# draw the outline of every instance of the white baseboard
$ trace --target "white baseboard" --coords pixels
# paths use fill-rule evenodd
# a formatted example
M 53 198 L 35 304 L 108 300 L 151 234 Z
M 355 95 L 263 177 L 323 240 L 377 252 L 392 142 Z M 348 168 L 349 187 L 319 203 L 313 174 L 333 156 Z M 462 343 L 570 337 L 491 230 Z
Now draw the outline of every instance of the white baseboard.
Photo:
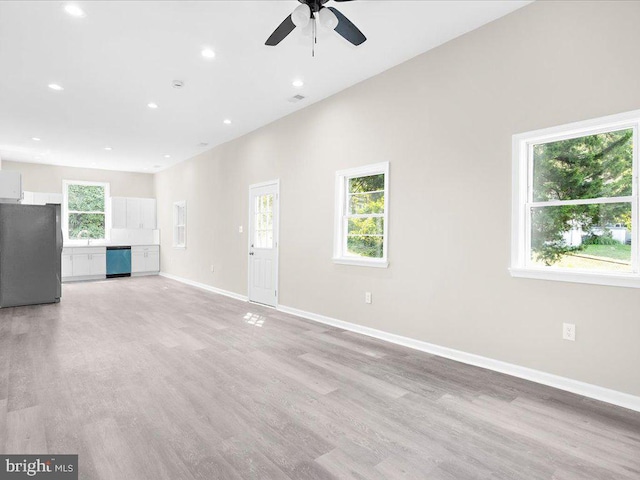
M 82 282 L 91 281 L 104 280 L 106 279 L 106 275 L 90 275 L 88 276 L 65 277 L 61 277 L 61 283 L 65 284 L 66 283 Z
M 524 379 L 629 409 L 640 412 L 640 397 L 540 371 L 497 360 L 421 341 L 348 322 L 279 304 L 278 310 L 290 314 L 328 325 L 358 333 L 424 352 Z
M 161 274 L 157 271 L 153 271 L 151 272 L 139 272 L 131 273 L 131 277 L 136 277 L 149 276 L 157 275 Z
M 398 335 L 314 313 L 283 305 L 279 305 L 275 308 L 282 312 L 324 324 L 383 340 L 392 343 L 471 365 L 506 374 L 615 405 L 640 412 L 640 397 L 544 372 L 474 354 L 437 345 L 411 338 Z M 247 301 L 249 297 L 169 274 L 161 271 L 160 275 L 195 287 L 242 301 Z
M 159 275 L 188 285 L 208 291 L 214 293 L 233 298 L 237 300 L 244 301 L 248 301 L 248 297 L 237 293 L 221 289 L 205 284 L 163 272 L 160 272 Z

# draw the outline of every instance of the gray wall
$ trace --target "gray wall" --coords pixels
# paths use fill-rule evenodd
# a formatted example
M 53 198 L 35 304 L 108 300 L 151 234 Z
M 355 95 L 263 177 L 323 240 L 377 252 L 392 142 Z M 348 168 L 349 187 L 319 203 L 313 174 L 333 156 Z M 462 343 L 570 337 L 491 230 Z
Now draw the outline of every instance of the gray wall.
M 537 2 L 319 103 L 154 176 L 162 240 L 163 271 L 234 292 L 247 294 L 247 197 L 249 184 L 277 178 L 281 180 L 280 304 L 634 394 L 640 396 L 640 291 L 632 289 L 511 278 L 508 272 L 510 253 L 511 135 L 521 132 L 640 108 L 640 63 L 636 61 L 640 35 L 640 2 Z M 391 164 L 389 269 L 378 269 L 338 265 L 331 263 L 334 211 L 334 176 L 336 170 L 388 160 Z M 171 203 L 182 198 L 188 201 L 187 250 L 171 249 Z M 577 342 L 561 340 L 561 324 L 567 320 L 577 324 Z M 373 305 L 364 304 L 364 291 L 373 291 Z
M 124 172 L 105 170 L 57 166 L 31 163 L 13 162 L 2 160 L 2 169 L 7 170 L 20 171 L 22 174 L 23 190 L 30 191 L 52 193 L 62 193 L 62 180 L 69 180 L 110 182 L 110 196 L 149 197 L 154 197 L 154 183 L 152 174 Z

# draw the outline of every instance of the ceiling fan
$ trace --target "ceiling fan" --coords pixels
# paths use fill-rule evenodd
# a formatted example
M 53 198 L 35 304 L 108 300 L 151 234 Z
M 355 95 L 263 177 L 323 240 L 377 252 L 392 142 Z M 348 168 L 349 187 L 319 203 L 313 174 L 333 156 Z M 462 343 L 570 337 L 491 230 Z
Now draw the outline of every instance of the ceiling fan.
M 297 27 L 303 29 L 303 33 L 311 33 L 313 46 L 316 42 L 316 35 L 317 23 L 335 31 L 352 44 L 358 46 L 365 42 L 366 38 L 362 32 L 336 8 L 323 6 L 330 0 L 298 0 L 301 4 L 281 23 L 267 40 L 265 44 L 268 46 L 274 46 L 278 44 L 292 32 Z M 334 0 L 337 2 L 344 2 L 352 0 Z

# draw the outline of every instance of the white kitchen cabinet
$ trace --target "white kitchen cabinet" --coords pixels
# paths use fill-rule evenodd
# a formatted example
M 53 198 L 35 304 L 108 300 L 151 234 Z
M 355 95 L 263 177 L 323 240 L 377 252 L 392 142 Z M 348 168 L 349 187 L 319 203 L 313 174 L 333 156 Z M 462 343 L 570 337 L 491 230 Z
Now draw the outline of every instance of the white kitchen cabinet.
M 140 199 L 136 198 L 126 198 L 127 214 L 127 228 L 142 228 L 140 205 L 141 204 Z
M 140 201 L 140 213 L 142 228 L 149 229 L 157 229 L 156 212 L 156 200 L 151 198 L 141 198 Z
M 26 205 L 30 205 L 34 204 L 34 192 L 24 191 L 23 192 L 23 197 L 21 203 Z
M 17 203 L 21 201 L 23 192 L 22 189 L 22 180 L 21 175 L 19 172 L 3 170 L 5 171 L 0 171 L 0 198 L 5 199 L 13 203 Z
M 63 198 L 62 194 L 58 193 L 34 192 L 24 191 L 23 194 L 22 204 L 31 205 L 59 204 L 62 204 Z
M 89 254 L 81 253 L 76 253 L 78 254 L 73 254 L 71 258 L 72 262 L 72 277 L 86 277 L 91 275 L 91 270 L 92 262 Z
M 159 254 L 159 246 L 155 245 L 155 246 L 131 246 L 132 270 L 132 274 L 149 274 L 158 273 L 160 269 Z
M 131 273 L 137 273 L 144 272 L 146 267 L 145 264 L 145 253 L 138 247 L 132 247 L 131 256 Z
M 94 276 L 106 277 L 106 248 L 104 253 L 94 254 L 96 253 L 90 254 L 91 268 L 91 275 Z
M 73 276 L 73 271 L 72 254 L 67 252 L 70 249 L 63 249 L 62 260 L 62 279 Z
M 62 254 L 62 277 L 64 281 L 88 280 L 95 279 L 101 279 L 106 277 L 106 247 L 75 247 L 71 248 L 64 248 Z
M 34 204 L 38 205 L 53 204 L 62 204 L 62 194 L 49 193 L 41 192 L 34 192 Z
M 156 200 L 152 198 L 137 198 L 111 197 L 112 221 L 112 228 L 129 229 L 157 229 L 156 212 Z
M 160 268 L 160 262 L 159 251 L 148 251 L 147 254 L 147 258 L 145 264 L 147 272 L 159 272 Z
M 127 228 L 127 205 L 126 198 L 118 197 L 112 197 L 111 202 L 112 228 L 116 229 L 122 229 Z

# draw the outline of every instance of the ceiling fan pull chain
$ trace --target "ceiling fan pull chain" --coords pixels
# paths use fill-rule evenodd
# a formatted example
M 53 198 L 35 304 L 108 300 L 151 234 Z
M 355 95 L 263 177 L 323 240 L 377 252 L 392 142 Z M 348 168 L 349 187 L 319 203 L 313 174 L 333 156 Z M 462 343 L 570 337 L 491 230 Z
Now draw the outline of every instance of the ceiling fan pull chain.
M 315 57 L 315 44 L 317 43 L 316 30 L 316 24 L 315 19 L 312 15 L 311 20 L 313 22 L 312 27 L 312 33 L 311 37 L 312 43 L 312 57 Z

